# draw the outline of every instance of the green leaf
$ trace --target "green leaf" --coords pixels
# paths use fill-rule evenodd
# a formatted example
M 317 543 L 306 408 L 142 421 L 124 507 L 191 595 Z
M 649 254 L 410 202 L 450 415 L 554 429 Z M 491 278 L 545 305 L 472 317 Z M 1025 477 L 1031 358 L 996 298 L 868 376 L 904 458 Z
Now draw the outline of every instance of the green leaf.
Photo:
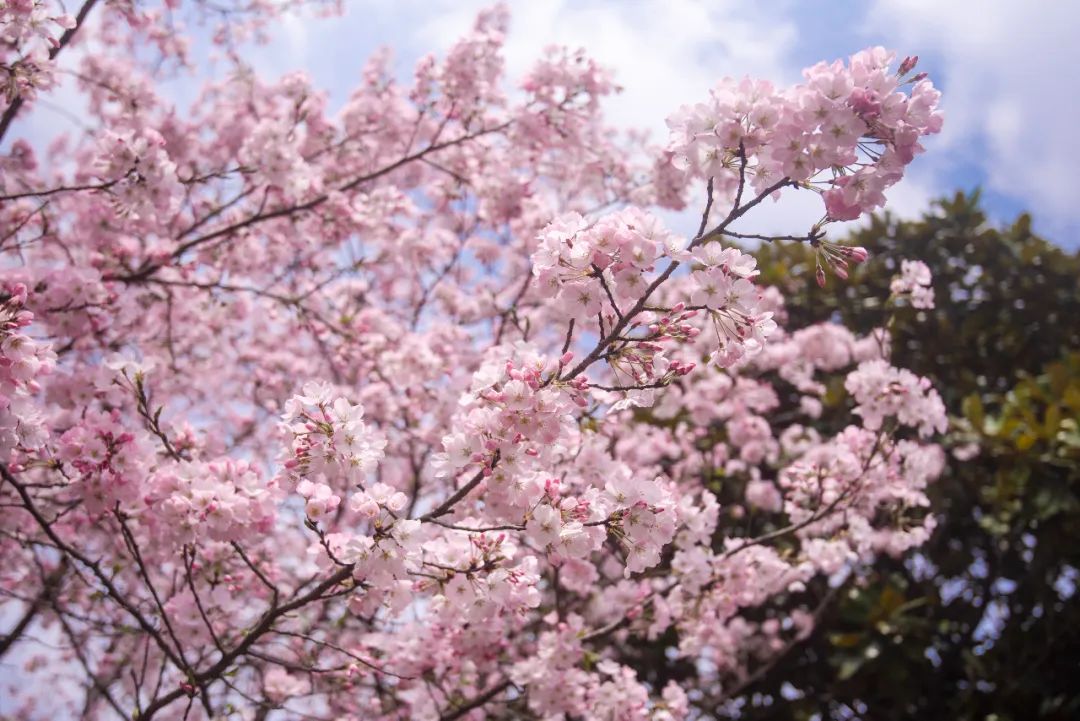
M 962 410 L 964 417 L 968 419 L 977 430 L 982 431 L 985 417 L 984 408 L 979 395 L 975 394 L 966 397 L 962 403 Z

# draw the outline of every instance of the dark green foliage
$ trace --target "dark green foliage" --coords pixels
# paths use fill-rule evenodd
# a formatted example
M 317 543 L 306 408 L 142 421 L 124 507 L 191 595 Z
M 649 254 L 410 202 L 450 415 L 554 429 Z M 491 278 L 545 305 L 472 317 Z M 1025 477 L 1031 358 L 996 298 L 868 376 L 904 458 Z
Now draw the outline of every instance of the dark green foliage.
M 955 419 L 945 445 L 951 448 L 977 443 L 979 454 L 965 462 L 952 457 L 932 497 L 942 522 L 929 544 L 907 559 L 881 559 L 857 586 L 847 588 L 825 614 L 817 632 L 776 664 L 743 698 L 742 719 L 981 719 L 1003 721 L 1080 718 L 1080 593 L 1072 594 L 1080 559 L 1080 260 L 1033 235 L 1026 214 L 1005 230 L 989 225 L 976 195 L 958 194 L 915 223 L 882 216 L 848 242 L 866 247 L 873 257 L 845 282 L 831 277 L 824 291 L 813 283 L 814 261 L 811 249 L 787 244 L 764 247 L 758 257 L 766 280 L 784 289 L 793 327 L 835 316 L 862 333 L 883 322 L 880 301 L 888 296 L 888 285 L 902 258 L 921 258 L 933 271 L 937 308 L 926 313 L 904 308 L 895 319 L 893 363 L 932 378 Z M 787 682 L 802 696 L 785 700 L 780 693 Z
M 1006 392 L 1022 371 L 1037 372 L 1043 365 L 1060 357 L 1064 349 L 1080 347 L 1080 258 L 1032 234 L 1030 216 L 1022 215 L 1009 228 L 999 229 L 990 224 L 980 207 L 978 194 L 957 194 L 953 199 L 941 199 L 923 219 L 913 222 L 898 221 L 888 215 L 876 216 L 870 226 L 843 242 L 866 247 L 872 259 L 855 269 L 847 282 L 831 277 L 823 290 L 813 282 L 814 254 L 808 247 L 785 243 L 764 246 L 757 251 L 764 282 L 776 284 L 786 295 L 792 328 L 837 316 L 851 329 L 865 333 L 882 322 L 883 314 L 879 304 L 889 295 L 889 284 L 902 259 L 920 259 L 927 263 L 933 273 L 937 307 L 918 320 L 911 309 L 901 312 L 894 328 L 893 363 L 932 378 L 951 409 L 971 392 Z

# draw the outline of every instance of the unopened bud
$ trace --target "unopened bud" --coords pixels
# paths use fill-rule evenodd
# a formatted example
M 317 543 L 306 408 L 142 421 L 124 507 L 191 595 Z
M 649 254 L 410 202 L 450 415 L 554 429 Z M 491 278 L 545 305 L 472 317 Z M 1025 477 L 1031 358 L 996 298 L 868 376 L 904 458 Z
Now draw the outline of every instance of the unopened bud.
M 825 288 L 826 284 L 826 277 L 823 268 L 818 264 L 815 275 L 817 283 L 821 288 Z
M 863 263 L 869 256 L 869 254 L 864 247 L 855 246 L 853 247 L 844 247 L 843 254 L 854 263 Z
M 917 55 L 909 56 L 904 59 L 898 69 L 898 75 L 903 76 L 912 70 L 917 64 L 919 59 Z

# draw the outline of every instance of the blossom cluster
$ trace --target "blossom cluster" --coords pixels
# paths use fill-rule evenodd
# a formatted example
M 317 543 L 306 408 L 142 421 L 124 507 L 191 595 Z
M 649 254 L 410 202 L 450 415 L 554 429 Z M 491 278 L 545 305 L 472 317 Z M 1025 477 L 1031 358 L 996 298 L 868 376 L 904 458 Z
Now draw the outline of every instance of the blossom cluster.
M 896 296 L 907 298 L 913 308 L 928 310 L 934 308 L 934 293 L 931 274 L 929 269 L 923 261 L 905 259 L 901 261 L 900 274 L 893 279 L 890 285 L 890 292 Z
M 96 167 L 97 173 L 108 187 L 110 195 L 114 200 L 117 213 L 130 216 L 135 221 L 150 222 L 158 216 L 174 212 L 182 189 L 177 176 L 175 163 L 169 158 L 164 138 L 153 129 L 143 128 L 137 131 L 118 133 L 107 133 L 100 141 Z
M 342 397 L 335 397 L 332 387 L 327 383 L 311 382 L 304 386 L 303 394 L 288 399 L 282 419 L 283 429 L 293 437 L 291 456 L 283 463 L 289 475 L 300 483 L 307 483 L 302 491 L 299 485 L 296 489 L 310 501 L 314 497 L 324 500 L 316 502 L 320 509 L 319 515 L 329 509 L 328 491 L 318 490 L 327 483 L 355 485 L 360 482 L 371 472 L 382 457 L 386 441 L 376 432 L 370 431 L 363 420 L 365 408 Z
M 566 317 L 588 321 L 604 311 L 604 304 L 610 301 L 604 297 L 603 285 L 607 285 L 615 301 L 636 299 L 648 285 L 648 273 L 654 270 L 657 262 L 680 251 L 685 243 L 663 228 L 656 217 L 633 208 L 608 215 L 593 223 L 577 213 L 565 215 L 543 229 L 540 235 L 537 249 L 533 256 L 533 272 L 541 289 L 551 297 Z
M 652 701 L 647 690 L 632 670 L 610 660 L 597 662 L 595 672 L 580 668 L 575 661 L 583 655 L 581 636 L 585 633 L 584 620 L 579 616 L 572 616 L 552 630 L 544 633 L 540 638 L 536 655 L 515 665 L 511 673 L 515 683 L 526 685 L 533 690 L 529 698 L 529 709 L 542 717 L 565 715 L 626 719 L 630 721 L 680 721 L 688 716 L 690 706 L 685 693 L 674 681 L 664 687 L 659 699 Z
M 883 360 L 871 360 L 862 363 L 845 379 L 845 387 L 857 403 L 854 412 L 861 416 L 867 428 L 871 430 L 880 429 L 886 418 L 894 418 L 897 423 L 917 429 L 920 436 L 925 437 L 945 431 L 948 422 L 943 401 L 928 380 L 920 377 L 910 371 L 893 367 Z
M 589 328 L 596 318 L 601 332 L 605 326 L 644 330 L 644 335 L 631 336 L 609 363 L 621 373 L 626 386 L 662 383 L 690 372 L 695 364 L 670 358 L 664 344 L 692 341 L 707 329 L 710 342 L 715 339 L 714 352 L 708 356 L 723 368 L 761 350 L 766 337 L 776 328 L 771 312 L 759 306 L 760 291 L 751 281 L 757 274 L 755 258 L 732 247 L 721 247 L 717 242 L 693 246 L 663 228 L 655 217 L 632 208 L 590 222 L 578 214 L 565 215 L 543 229 L 531 264 L 542 294 L 550 299 L 558 317 Z M 637 300 L 644 298 L 681 262 L 693 265 L 694 287 L 666 313 L 645 313 L 629 324 L 623 319 L 642 310 Z M 658 273 L 660 263 L 668 264 Z
M 254 533 L 269 533 L 273 531 L 282 494 L 272 482 L 267 482 L 251 464 L 226 458 L 208 463 L 184 462 L 160 468 L 149 481 L 144 503 L 159 510 L 155 515 L 160 523 L 160 533 L 176 546 L 196 542 L 204 536 L 217 541 L 238 541 Z
M 685 106 L 667 120 L 672 133 L 669 148 L 677 165 L 697 177 L 711 178 L 721 190 L 733 195 L 742 185 L 744 176 L 757 192 L 779 189 L 787 184 L 817 187 L 822 193 L 829 220 L 850 220 L 884 205 L 884 191 L 901 179 L 905 168 L 922 149 L 921 137 L 939 132 L 943 119 L 936 109 L 940 95 L 923 73 L 907 78 L 918 59 L 906 58 L 895 72 L 890 69 L 896 55 L 879 47 L 858 52 L 847 62 L 820 63 L 804 71 L 804 83 L 782 90 L 765 81 L 724 79 L 712 92 L 708 102 Z M 901 88 L 911 83 L 908 93 Z
M 48 89 L 53 83 L 53 64 L 50 52 L 59 46 L 59 38 L 65 31 L 76 27 L 75 17 L 62 11 L 60 4 L 47 0 L 11 0 L 0 6 L 0 71 L 3 75 L 4 95 L 9 104 L 20 98 L 33 98 L 39 89 Z
M 49 346 L 40 344 L 23 331 L 33 320 L 34 314 L 25 308 L 29 291 L 24 284 L 0 285 L 0 457 L 20 447 L 29 450 L 40 448 L 48 438 L 48 427 L 39 409 L 33 401 L 33 396 L 40 388 L 40 379 L 51 371 L 56 362 L 55 354 Z

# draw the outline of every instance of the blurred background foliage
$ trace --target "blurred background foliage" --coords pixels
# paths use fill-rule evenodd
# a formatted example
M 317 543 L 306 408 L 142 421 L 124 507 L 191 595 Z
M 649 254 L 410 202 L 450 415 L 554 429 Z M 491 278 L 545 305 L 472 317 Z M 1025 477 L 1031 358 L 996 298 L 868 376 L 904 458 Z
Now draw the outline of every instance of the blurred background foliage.
M 1022 215 L 1005 228 L 988 223 L 977 192 L 940 200 L 918 221 L 902 221 L 885 214 L 844 242 L 868 248 L 872 257 L 843 282 L 831 276 L 824 290 L 814 283 L 815 259 L 810 247 L 788 243 L 768 244 L 757 251 L 764 282 L 778 285 L 785 295 L 792 327 L 833 318 L 864 334 L 882 323 L 891 280 L 903 258 L 922 259 L 932 270 L 937 306 L 933 311 L 898 310 L 893 327 L 893 362 L 934 380 L 953 418 L 945 443 L 950 461 L 931 495 L 940 523 L 928 545 L 901 559 L 883 558 L 840 591 L 821 615 L 817 630 L 744 686 L 724 713 L 747 719 L 931 719 L 1005 721 L 1080 718 L 1080 506 L 1080 259 L 1032 233 L 1030 216 Z

